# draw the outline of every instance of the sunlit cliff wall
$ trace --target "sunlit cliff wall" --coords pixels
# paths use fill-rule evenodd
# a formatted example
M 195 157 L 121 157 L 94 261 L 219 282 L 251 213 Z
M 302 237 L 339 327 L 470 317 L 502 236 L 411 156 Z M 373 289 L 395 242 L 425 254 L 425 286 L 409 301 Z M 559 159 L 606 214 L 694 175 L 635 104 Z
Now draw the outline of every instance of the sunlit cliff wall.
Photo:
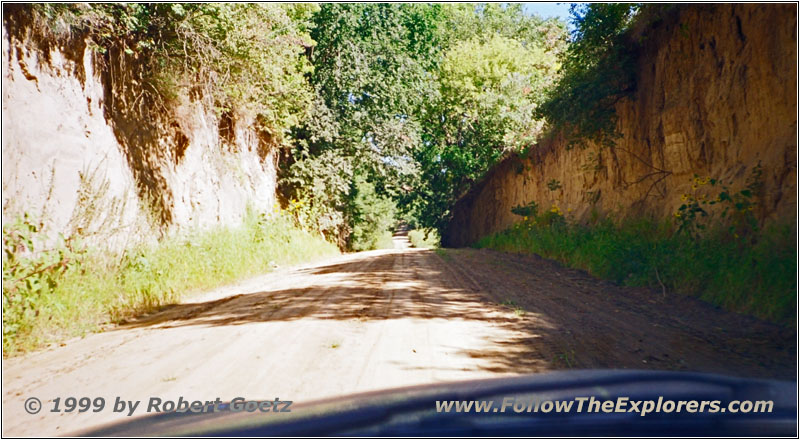
M 95 243 L 116 246 L 129 244 L 142 238 L 187 227 L 205 227 L 216 224 L 234 224 L 240 221 L 248 205 L 259 210 L 270 210 L 275 202 L 276 154 L 257 134 L 245 117 L 221 117 L 213 111 L 212 103 L 200 94 L 176 99 L 169 108 L 153 109 L 141 98 L 143 85 L 136 80 L 141 77 L 135 56 L 112 52 L 101 54 L 88 47 L 85 39 L 74 35 L 66 43 L 49 38 L 46 31 L 33 25 L 26 9 L 4 8 L 2 46 L 2 186 L 4 223 L 26 212 L 42 223 L 49 233 L 78 234 Z
M 586 220 L 592 211 L 617 217 L 643 215 L 665 218 L 673 215 L 682 202 L 681 196 L 692 191 L 693 175 L 720 179 L 733 190 L 743 188 L 754 167 L 761 163 L 763 185 L 758 197 L 758 218 L 766 223 L 778 220 L 793 222 L 796 210 L 797 98 L 796 5 L 739 4 L 721 5 L 686 5 L 677 7 L 646 32 L 637 68 L 637 89 L 632 97 L 617 104 L 618 130 L 623 135 L 614 148 L 601 149 L 590 143 L 587 148 L 567 149 L 564 140 L 557 137 L 540 142 L 526 158 L 510 157 L 499 164 L 454 207 L 452 221 L 442 240 L 449 246 L 465 246 L 488 234 L 502 230 L 522 219 L 511 213 L 512 207 L 534 201 L 545 211 L 555 205 L 568 217 L 576 221 Z

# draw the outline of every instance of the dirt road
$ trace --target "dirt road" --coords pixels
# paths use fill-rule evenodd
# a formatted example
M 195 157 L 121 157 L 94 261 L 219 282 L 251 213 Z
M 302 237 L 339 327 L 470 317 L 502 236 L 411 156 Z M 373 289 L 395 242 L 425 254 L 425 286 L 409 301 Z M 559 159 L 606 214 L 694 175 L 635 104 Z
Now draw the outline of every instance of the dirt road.
M 691 299 L 650 290 L 622 288 L 537 257 L 470 249 L 438 251 L 409 249 L 404 237 L 396 237 L 396 249 L 344 255 L 321 263 L 278 271 L 204 294 L 105 332 L 70 341 L 66 345 L 3 361 L 3 435 L 62 435 L 127 417 L 111 410 L 116 397 L 143 402 L 134 415 L 143 415 L 149 398 L 204 400 L 244 398 L 292 400 L 296 402 L 363 391 L 416 384 L 530 373 L 569 368 L 617 368 L 694 370 L 786 379 L 795 377 L 795 332 L 725 312 Z M 99 413 L 51 413 L 55 397 L 104 397 L 107 406 Z M 42 400 L 43 410 L 34 416 L 25 412 L 23 402 L 31 396 Z

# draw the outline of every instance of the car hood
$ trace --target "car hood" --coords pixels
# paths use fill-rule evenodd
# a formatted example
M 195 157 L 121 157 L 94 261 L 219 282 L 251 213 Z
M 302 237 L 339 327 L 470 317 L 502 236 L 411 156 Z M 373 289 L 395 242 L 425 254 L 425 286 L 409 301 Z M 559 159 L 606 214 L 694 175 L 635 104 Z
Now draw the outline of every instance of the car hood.
M 568 371 L 493 379 L 456 382 L 408 387 L 305 402 L 294 402 L 287 412 L 232 412 L 229 405 L 219 412 L 200 414 L 176 412 L 145 416 L 74 434 L 82 436 L 417 436 L 745 436 L 797 436 L 796 410 L 797 382 L 754 379 L 703 373 L 620 370 L 575 370 Z M 636 400 L 682 400 L 719 401 L 723 407 L 732 400 L 773 401 L 773 410 L 768 413 L 707 412 L 631 413 L 542 412 L 499 410 L 505 399 L 535 402 L 566 400 L 589 396 L 602 400 L 615 400 L 620 397 Z M 437 401 L 493 401 L 493 409 L 485 412 L 466 411 L 437 411 Z

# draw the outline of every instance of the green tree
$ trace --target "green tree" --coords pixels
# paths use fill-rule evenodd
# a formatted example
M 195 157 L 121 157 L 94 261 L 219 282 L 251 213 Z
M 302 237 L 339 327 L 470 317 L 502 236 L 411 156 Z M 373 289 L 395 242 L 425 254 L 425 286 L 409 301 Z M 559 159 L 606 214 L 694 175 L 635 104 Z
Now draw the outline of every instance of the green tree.
M 530 44 L 524 45 L 519 41 L 497 34 L 484 38 L 475 37 L 457 44 L 445 54 L 438 73 L 438 94 L 430 101 L 426 111 L 426 141 L 416 156 L 424 171 L 419 183 L 425 200 L 411 200 L 424 225 L 441 228 L 448 220 L 448 207 L 488 170 L 503 154 L 522 151 L 525 147 L 534 143 L 541 132 L 543 121 L 534 118 L 535 105 L 541 94 L 555 76 L 558 66 L 555 53 L 540 45 Z
M 315 16 L 312 37 L 316 43 L 309 56 L 315 70 L 308 78 L 318 95 L 308 120 L 294 131 L 296 142 L 290 159 L 284 166 L 282 185 L 291 198 L 305 198 L 331 218 L 333 212 L 340 212 L 338 225 L 328 224 L 327 235 L 343 237 L 363 226 L 359 222 L 372 222 L 372 218 L 358 215 L 351 200 L 357 194 L 337 185 L 335 195 L 310 192 L 316 181 L 325 181 L 331 176 L 322 175 L 334 170 L 319 167 L 313 172 L 298 172 L 297 167 L 306 169 L 319 158 L 326 157 L 331 162 L 335 156 L 338 166 L 354 171 L 349 177 L 352 187 L 356 173 L 368 181 L 381 196 L 395 196 L 402 191 L 404 181 L 418 170 L 412 156 L 420 141 L 419 109 L 434 85 L 430 69 L 437 58 L 438 42 L 436 22 L 439 5 L 396 4 L 324 4 Z
M 353 232 L 350 237 L 350 248 L 357 251 L 388 247 L 392 245 L 390 229 L 394 224 L 396 206 L 391 198 L 377 194 L 374 185 L 360 175 L 355 177 L 352 193 L 352 208 L 354 223 Z
M 295 148 L 283 167 L 282 187 L 288 199 L 306 200 L 305 206 L 314 206 L 318 215 L 338 219 L 338 224 L 327 223 L 326 235 L 346 238 L 367 218 L 357 216 L 352 201 L 356 192 L 345 192 L 341 173 L 319 162 L 336 163 L 337 170 L 348 169 L 351 188 L 357 175 L 373 186 L 377 195 L 394 199 L 405 218 L 420 217 L 423 226 L 441 226 L 447 217 L 448 206 L 504 152 L 517 151 L 534 140 L 542 124 L 532 116 L 538 96 L 555 75 L 557 54 L 562 51 L 566 40 L 564 23 L 525 15 L 520 5 L 466 4 L 324 4 L 315 16 L 311 35 L 316 44 L 307 52 L 315 70 L 307 78 L 317 94 L 307 121 L 294 129 Z M 318 182 L 330 182 L 336 176 L 335 193 L 313 190 Z
M 566 48 L 567 42 L 566 23 L 557 18 L 543 19 L 537 15 L 528 15 L 523 10 L 523 5 L 519 3 L 500 4 L 494 3 L 464 4 L 444 4 L 439 17 L 441 24 L 438 29 L 442 40 L 446 41 L 445 48 L 476 37 L 482 41 L 498 35 L 515 40 L 526 46 L 539 46 L 556 55 L 562 53 Z
M 537 112 L 538 116 L 547 120 L 555 130 L 561 132 L 574 144 L 589 139 L 604 145 L 610 145 L 616 137 L 616 121 L 615 104 L 635 90 L 635 64 L 636 44 L 627 37 L 628 30 L 641 6 L 637 4 L 595 3 L 571 6 L 572 21 L 575 28 L 570 46 L 563 55 L 563 69 L 561 78 L 555 87 L 551 89 Z
M 139 70 L 145 83 L 139 92 L 151 98 L 153 103 L 163 106 L 175 98 L 199 91 L 210 97 L 219 112 L 236 112 L 251 115 L 277 146 L 285 146 L 290 128 L 304 119 L 313 97 L 313 89 L 306 83 L 305 76 L 311 69 L 311 65 L 303 55 L 313 44 L 310 36 L 311 18 L 319 7 L 309 4 L 124 3 L 114 4 L 44 4 L 34 6 L 54 27 L 84 33 L 89 37 L 91 46 L 102 55 L 114 50 L 132 58 L 131 68 Z

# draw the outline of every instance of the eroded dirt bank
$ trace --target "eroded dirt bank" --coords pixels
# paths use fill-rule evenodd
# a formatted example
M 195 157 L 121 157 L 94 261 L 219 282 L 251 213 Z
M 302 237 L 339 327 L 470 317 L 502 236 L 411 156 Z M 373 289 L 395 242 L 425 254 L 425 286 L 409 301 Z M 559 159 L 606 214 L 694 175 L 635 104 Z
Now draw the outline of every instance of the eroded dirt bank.
M 522 219 L 510 209 L 535 201 L 543 211 L 555 205 L 572 220 L 585 221 L 595 212 L 615 218 L 645 216 L 670 219 L 684 201 L 684 194 L 695 194 L 693 175 L 721 180 L 734 192 L 745 188 L 750 178 L 760 183 L 753 197 L 757 205 L 754 215 L 761 221 L 793 222 L 796 210 L 797 114 L 797 6 L 789 4 L 708 4 L 667 6 L 657 20 L 639 22 L 644 33 L 633 37 L 641 45 L 636 71 L 637 91 L 616 105 L 620 138 L 609 148 L 587 141 L 585 148 L 571 148 L 564 138 L 543 139 L 523 158 L 511 156 L 494 167 L 487 176 L 453 207 L 453 219 L 442 237 L 446 246 L 459 247 L 469 245 L 489 234 L 504 230 Z M 698 190 L 715 198 L 723 189 L 705 187 Z M 755 166 L 760 166 L 760 175 L 754 175 Z
M 105 397 L 108 406 L 116 397 L 147 402 L 148 398 L 206 400 L 284 398 L 300 403 L 319 398 L 406 385 L 531 373 L 570 368 L 631 368 L 710 371 L 738 375 L 789 379 L 795 377 L 795 332 L 719 310 L 695 300 L 646 290 L 621 288 L 540 258 L 481 250 L 432 251 L 407 248 L 404 239 L 397 238 L 398 249 L 349 254 L 318 264 L 282 270 L 235 285 L 209 292 L 117 328 L 3 363 L 3 435 L 64 435 L 126 417 L 106 409 L 100 413 L 56 414 L 48 412 L 55 397 Z M 38 415 L 25 414 L 23 401 L 37 396 L 45 405 Z

